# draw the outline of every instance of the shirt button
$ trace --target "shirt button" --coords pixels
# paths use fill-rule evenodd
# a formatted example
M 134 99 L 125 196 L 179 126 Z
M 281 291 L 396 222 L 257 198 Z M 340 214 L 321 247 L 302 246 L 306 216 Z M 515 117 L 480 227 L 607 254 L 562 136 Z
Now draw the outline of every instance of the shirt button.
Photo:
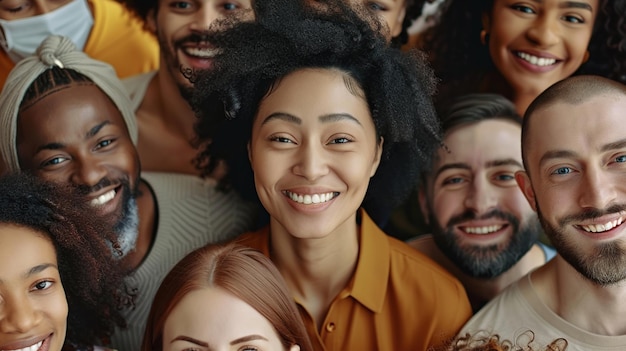
M 326 330 L 330 333 L 332 333 L 335 329 L 336 327 L 334 323 L 332 322 L 331 322 L 326 325 Z

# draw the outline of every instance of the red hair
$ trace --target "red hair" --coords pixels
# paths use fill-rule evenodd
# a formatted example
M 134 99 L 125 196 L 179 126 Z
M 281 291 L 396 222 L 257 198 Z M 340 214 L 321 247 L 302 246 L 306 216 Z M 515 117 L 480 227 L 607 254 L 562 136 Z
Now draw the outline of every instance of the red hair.
M 309 351 L 313 350 L 299 313 L 282 277 L 271 261 L 259 251 L 236 244 L 211 245 L 195 250 L 180 261 L 166 276 L 156 294 L 149 314 L 142 344 L 141 351 L 162 351 L 163 331 L 165 322 L 174 307 L 191 291 L 211 287 L 220 287 L 251 306 L 273 325 L 285 349 L 289 349 L 294 345 L 299 345 L 301 351 Z

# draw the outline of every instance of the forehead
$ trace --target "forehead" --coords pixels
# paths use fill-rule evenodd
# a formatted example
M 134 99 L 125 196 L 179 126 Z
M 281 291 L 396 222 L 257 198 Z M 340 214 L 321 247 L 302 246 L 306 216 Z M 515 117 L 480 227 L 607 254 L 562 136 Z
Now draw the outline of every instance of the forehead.
M 583 102 L 574 104 L 563 101 L 557 101 L 551 105 L 535 111 L 528 129 L 527 141 L 524 146 L 527 153 L 529 168 L 533 167 L 545 153 L 552 151 L 571 151 L 581 155 L 600 152 L 602 146 L 619 140 L 626 139 L 626 96 L 614 94 L 602 94 L 594 96 Z
M 38 232 L 30 228 L 6 223 L 0 223 L 0 275 L 7 276 L 14 271 L 19 271 L 20 275 L 24 273 L 24 269 L 28 269 L 44 262 L 47 263 L 56 264 L 56 253 L 53 245 L 49 238 Z M 23 266 L 28 268 L 20 267 Z
M 77 132 L 81 133 L 92 128 L 96 125 L 105 121 L 121 128 L 127 132 L 126 124 L 118 108 L 106 94 L 96 86 L 92 84 L 71 84 L 53 92 L 32 104 L 18 114 L 18 143 L 30 142 L 39 139 L 64 139 L 69 136 L 73 136 Z
M 513 159 L 521 161 L 521 126 L 511 121 L 500 119 L 491 119 L 455 127 L 444 136 L 444 143 L 448 150 L 442 149 L 438 151 L 437 165 L 441 165 L 447 163 L 461 163 L 472 164 L 477 168 L 482 167 L 485 162 L 501 159 Z
M 357 82 L 345 73 L 335 69 L 323 69 L 303 69 L 291 73 L 276 82 L 272 90 L 261 101 L 258 115 L 278 111 L 293 114 L 302 119 L 318 119 L 320 115 L 335 113 L 349 113 L 363 124 L 363 121 L 371 120 L 371 114 L 363 93 Z

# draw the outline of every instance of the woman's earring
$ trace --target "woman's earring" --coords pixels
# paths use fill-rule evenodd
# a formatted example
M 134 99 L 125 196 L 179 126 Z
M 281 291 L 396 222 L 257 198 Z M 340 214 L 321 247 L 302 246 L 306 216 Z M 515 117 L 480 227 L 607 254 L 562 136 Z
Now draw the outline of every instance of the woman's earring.
M 486 30 L 484 28 L 480 33 L 480 39 L 482 44 L 485 45 L 487 44 L 488 34 Z

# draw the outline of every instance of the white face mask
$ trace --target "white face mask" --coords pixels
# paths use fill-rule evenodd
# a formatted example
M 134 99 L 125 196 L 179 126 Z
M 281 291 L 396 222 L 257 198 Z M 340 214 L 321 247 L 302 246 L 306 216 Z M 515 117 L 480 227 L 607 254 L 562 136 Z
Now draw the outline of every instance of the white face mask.
M 11 20 L 4 20 L 0 19 L 0 26 L 2 30 L 0 34 L 0 45 L 8 54 L 11 59 L 16 63 L 24 58 L 35 54 L 36 50 L 43 40 L 52 34 L 64 36 L 70 38 L 74 43 L 78 49 L 82 51 L 90 33 L 93 23 L 93 17 L 86 0 L 74 0 L 69 3 L 51 12 L 36 16 L 21 19 Z

